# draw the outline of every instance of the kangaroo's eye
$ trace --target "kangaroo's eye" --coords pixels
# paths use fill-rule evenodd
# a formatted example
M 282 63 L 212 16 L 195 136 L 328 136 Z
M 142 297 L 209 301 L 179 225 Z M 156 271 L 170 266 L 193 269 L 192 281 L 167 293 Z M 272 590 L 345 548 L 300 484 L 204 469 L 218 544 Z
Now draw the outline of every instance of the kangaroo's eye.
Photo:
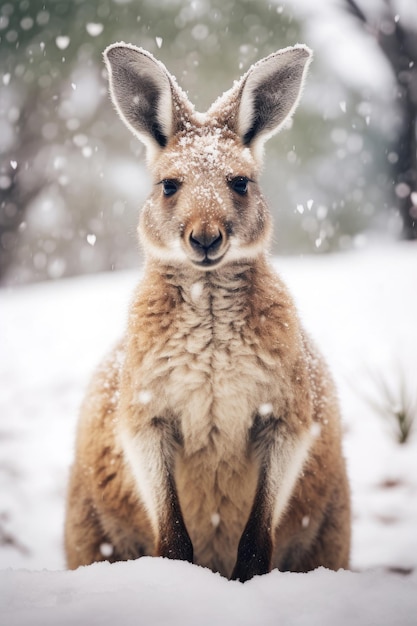
M 164 195 L 168 197 L 174 195 L 177 191 L 179 187 L 179 183 L 177 181 L 169 179 L 164 179 L 162 182 Z
M 245 195 L 247 192 L 249 179 L 246 177 L 241 176 L 234 178 L 230 181 L 230 185 L 233 191 L 240 195 Z

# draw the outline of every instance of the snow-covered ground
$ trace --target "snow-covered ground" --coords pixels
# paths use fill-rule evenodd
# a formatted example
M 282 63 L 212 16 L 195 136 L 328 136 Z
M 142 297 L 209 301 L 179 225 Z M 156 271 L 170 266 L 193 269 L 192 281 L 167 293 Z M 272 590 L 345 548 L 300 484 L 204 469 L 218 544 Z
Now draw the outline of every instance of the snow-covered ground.
M 370 398 L 380 401 L 384 386 L 375 381 L 381 376 L 399 402 L 402 385 L 408 387 L 407 396 L 417 411 L 417 247 L 404 244 L 342 255 L 298 258 L 278 258 L 273 261 L 294 293 L 303 321 L 324 351 L 338 383 L 345 424 L 345 447 L 352 489 L 353 525 L 352 572 L 317 571 L 305 575 L 274 572 L 241 585 L 189 564 L 149 558 L 130 563 L 100 564 L 65 573 L 62 540 L 65 487 L 72 453 L 77 410 L 92 370 L 123 330 L 129 298 L 139 273 L 131 272 L 87 277 L 0 291 L 0 624 L 113 624 L 117 620 L 124 624 L 321 624 L 411 625 L 417 622 L 417 430 L 405 445 L 397 444 L 391 423 L 372 408 Z

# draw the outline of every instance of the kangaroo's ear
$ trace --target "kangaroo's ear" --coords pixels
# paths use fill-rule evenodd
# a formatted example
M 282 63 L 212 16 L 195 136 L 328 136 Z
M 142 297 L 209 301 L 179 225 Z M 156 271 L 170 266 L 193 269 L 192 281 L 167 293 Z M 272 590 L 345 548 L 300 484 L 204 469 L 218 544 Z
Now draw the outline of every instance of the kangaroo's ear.
M 254 64 L 249 70 L 232 89 L 221 97 L 213 106 L 210 112 L 221 118 L 221 109 L 228 111 L 228 124 L 234 132 L 238 134 L 244 144 L 256 150 L 270 137 L 277 132 L 293 113 L 298 103 L 307 69 L 312 56 L 310 49 L 303 45 L 297 45 L 274 53 Z
M 174 114 L 174 99 L 184 99 L 185 95 L 181 91 L 162 63 L 158 61 L 148 52 L 135 46 L 122 43 L 117 43 L 109 46 L 103 53 L 109 76 L 110 92 L 112 100 L 121 118 L 132 132 L 146 145 L 150 158 L 166 146 L 170 137 L 176 132 L 177 121 Z

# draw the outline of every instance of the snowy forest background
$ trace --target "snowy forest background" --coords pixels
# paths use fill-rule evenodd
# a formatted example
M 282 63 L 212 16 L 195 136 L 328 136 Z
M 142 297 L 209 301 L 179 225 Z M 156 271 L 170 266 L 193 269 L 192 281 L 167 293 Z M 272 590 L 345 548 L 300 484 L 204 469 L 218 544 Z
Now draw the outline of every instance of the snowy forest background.
M 276 221 L 275 253 L 319 253 L 363 247 L 371 239 L 415 238 L 417 213 L 415 131 L 417 101 L 417 4 L 410 0 L 327 0 L 322 2 L 249 0 L 17 0 L 0 3 L 0 281 L 10 285 L 92 272 L 137 266 L 138 256 L 135 234 L 138 210 L 150 185 L 144 169 L 143 146 L 121 125 L 110 104 L 101 52 L 111 41 L 123 40 L 145 47 L 163 61 L 187 91 L 198 110 L 203 110 L 256 60 L 280 48 L 302 41 L 314 49 L 315 57 L 294 127 L 269 143 L 263 185 Z

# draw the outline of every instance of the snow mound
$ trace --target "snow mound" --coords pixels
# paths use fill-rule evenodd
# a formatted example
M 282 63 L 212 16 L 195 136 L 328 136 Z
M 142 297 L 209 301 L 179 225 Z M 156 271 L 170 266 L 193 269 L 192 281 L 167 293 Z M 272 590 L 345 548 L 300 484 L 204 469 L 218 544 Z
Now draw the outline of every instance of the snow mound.
M 288 624 L 292 626 L 317 624 L 321 626 L 357 624 L 381 626 L 414 626 L 417 612 L 417 575 L 404 577 L 379 571 L 357 574 L 345 571 L 333 572 L 323 569 L 306 574 L 292 574 L 275 571 L 263 577 L 257 577 L 246 583 L 231 582 L 208 570 L 183 562 L 146 557 L 136 561 L 116 564 L 100 563 L 71 572 L 1 572 L 0 624 L 45 626 L 88 625 L 113 626 L 120 621 L 125 626 L 141 624 L 211 626 L 218 624 L 231 626 Z

